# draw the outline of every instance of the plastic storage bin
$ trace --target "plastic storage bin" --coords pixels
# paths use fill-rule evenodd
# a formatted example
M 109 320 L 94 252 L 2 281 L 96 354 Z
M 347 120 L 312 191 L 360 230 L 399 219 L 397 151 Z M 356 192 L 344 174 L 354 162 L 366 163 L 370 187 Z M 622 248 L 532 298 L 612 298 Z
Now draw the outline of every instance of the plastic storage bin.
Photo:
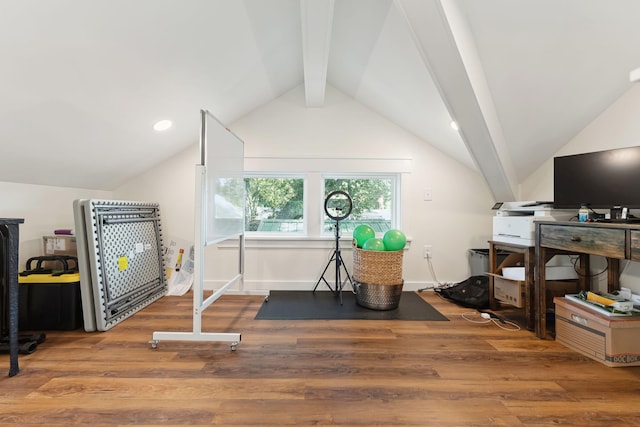
M 489 249 L 469 249 L 469 264 L 470 268 L 471 276 L 483 275 L 489 272 Z M 507 257 L 509 253 L 504 251 L 498 251 L 497 255 L 498 259 L 498 265 Z
M 48 330 L 73 330 L 83 326 L 82 313 L 82 303 L 80 289 L 80 276 L 77 270 L 77 259 L 72 257 L 36 257 L 27 261 L 27 270 L 21 273 L 18 278 L 19 286 L 19 329 L 23 331 Z M 64 269 L 61 270 L 52 270 L 42 268 L 45 262 L 49 263 L 56 262 Z M 74 269 L 69 269 L 68 260 L 73 260 L 76 264 Z M 37 261 L 36 268 L 31 268 L 32 261 Z
M 19 277 L 19 329 L 24 331 L 45 330 L 72 330 L 82 327 L 82 307 L 80 291 L 80 281 L 78 273 L 61 276 L 44 275 Z

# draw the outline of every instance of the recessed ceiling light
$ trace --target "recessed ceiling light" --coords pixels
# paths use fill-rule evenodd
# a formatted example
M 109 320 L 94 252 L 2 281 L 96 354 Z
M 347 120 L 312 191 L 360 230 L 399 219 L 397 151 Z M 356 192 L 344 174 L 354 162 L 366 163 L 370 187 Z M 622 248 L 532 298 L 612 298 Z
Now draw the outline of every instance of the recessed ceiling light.
M 167 130 L 172 127 L 172 122 L 169 120 L 161 120 L 157 122 L 156 122 L 153 127 L 155 131 L 163 131 Z
M 460 130 L 459 129 L 459 127 L 456 121 L 451 121 L 450 124 L 451 128 L 455 130 L 456 131 Z

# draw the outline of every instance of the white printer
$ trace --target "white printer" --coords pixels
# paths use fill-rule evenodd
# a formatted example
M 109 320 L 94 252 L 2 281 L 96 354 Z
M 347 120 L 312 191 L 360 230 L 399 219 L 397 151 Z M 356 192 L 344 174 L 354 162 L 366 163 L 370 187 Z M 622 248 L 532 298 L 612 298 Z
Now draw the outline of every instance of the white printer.
M 557 221 L 568 220 L 577 215 L 574 210 L 561 210 L 553 209 L 553 202 L 520 201 L 518 202 L 504 202 L 496 203 L 493 209 L 496 211 L 493 220 L 493 241 L 530 246 L 535 246 L 535 225 L 534 221 Z

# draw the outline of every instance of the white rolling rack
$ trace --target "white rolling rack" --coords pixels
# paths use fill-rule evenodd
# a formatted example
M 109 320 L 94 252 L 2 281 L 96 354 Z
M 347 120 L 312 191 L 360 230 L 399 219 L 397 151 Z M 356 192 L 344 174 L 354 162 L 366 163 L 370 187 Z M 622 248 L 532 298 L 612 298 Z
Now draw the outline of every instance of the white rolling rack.
M 202 332 L 202 312 L 234 285 L 239 283 L 240 291 L 244 294 L 244 252 L 245 248 L 244 235 L 244 143 L 207 111 L 201 109 L 200 162 L 195 169 L 195 215 L 193 309 L 193 332 L 154 332 L 149 342 L 152 348 L 157 348 L 159 341 L 215 341 L 230 342 L 231 350 L 235 350 L 241 339 L 241 333 L 222 333 Z M 234 239 L 238 240 L 239 250 L 238 259 L 239 263 L 238 274 L 206 298 L 204 296 L 204 247 Z

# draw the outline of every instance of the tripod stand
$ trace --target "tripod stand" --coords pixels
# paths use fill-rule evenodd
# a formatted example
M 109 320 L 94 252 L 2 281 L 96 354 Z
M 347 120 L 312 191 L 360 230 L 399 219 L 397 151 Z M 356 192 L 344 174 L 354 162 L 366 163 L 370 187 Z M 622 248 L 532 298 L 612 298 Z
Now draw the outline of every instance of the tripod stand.
M 322 280 L 329 288 L 333 292 L 339 296 L 340 304 L 343 305 L 342 292 L 344 285 L 347 281 L 353 286 L 353 283 L 346 267 L 342 259 L 340 252 L 339 239 L 340 235 L 339 226 L 339 220 L 336 220 L 335 227 L 335 249 L 320 278 L 313 289 L 314 293 Z M 335 287 L 331 286 L 324 276 L 332 262 L 335 262 Z M 346 276 L 344 283 L 341 279 L 341 269 L 343 269 Z

